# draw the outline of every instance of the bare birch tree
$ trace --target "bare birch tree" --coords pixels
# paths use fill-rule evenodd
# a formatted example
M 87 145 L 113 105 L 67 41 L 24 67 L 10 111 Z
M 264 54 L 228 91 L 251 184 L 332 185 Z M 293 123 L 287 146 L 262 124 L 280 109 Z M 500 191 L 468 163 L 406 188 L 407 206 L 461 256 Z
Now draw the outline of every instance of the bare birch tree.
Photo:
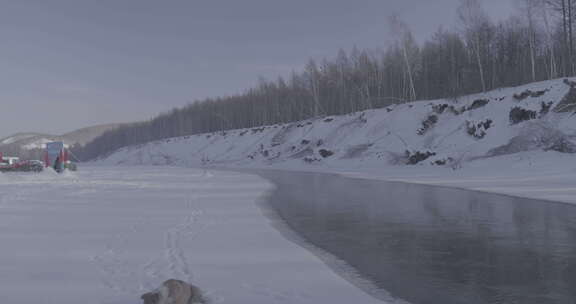
M 458 9 L 458 16 L 463 28 L 464 34 L 473 50 L 477 65 L 481 84 L 482 91 L 486 92 L 486 84 L 484 72 L 484 65 L 482 59 L 484 55 L 482 52 L 482 29 L 488 21 L 488 17 L 482 7 L 479 0 L 461 0 L 460 6 Z
M 412 101 L 416 99 L 416 91 L 414 79 L 413 66 L 414 57 L 411 51 L 411 47 L 413 43 L 413 38 L 411 32 L 408 27 L 397 15 L 392 15 L 394 16 L 389 17 L 389 22 L 391 34 L 394 38 L 396 44 L 400 47 L 406 71 L 408 77 L 409 89 L 409 96 L 408 100 Z

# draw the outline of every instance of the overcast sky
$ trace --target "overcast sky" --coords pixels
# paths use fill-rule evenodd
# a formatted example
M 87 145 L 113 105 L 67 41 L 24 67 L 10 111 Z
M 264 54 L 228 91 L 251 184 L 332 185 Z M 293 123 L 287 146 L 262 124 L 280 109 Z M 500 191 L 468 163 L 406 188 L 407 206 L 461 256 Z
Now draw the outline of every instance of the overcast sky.
M 0 0 L 0 138 L 16 132 L 36 131 L 57 134 L 96 124 L 139 120 L 204 97 L 228 95 L 240 92 L 256 83 L 259 76 L 273 79 L 300 69 L 309 58 L 334 57 L 340 48 L 348 50 L 355 45 L 362 49 L 382 48 L 388 39 L 387 16 L 396 13 L 408 22 L 418 40 L 424 40 L 441 25 L 448 27 L 455 25 L 457 0 L 209 0 Z M 493 19 L 502 18 L 512 13 L 514 0 L 482 0 Z

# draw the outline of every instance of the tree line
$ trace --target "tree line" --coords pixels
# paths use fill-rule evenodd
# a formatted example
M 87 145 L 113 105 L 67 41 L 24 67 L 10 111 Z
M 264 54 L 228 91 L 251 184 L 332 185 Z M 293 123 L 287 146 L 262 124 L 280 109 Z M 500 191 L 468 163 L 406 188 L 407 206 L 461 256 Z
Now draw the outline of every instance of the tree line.
M 516 13 L 508 19 L 496 22 L 491 20 L 482 6 L 481 0 L 462 0 L 457 8 L 458 26 L 451 30 L 441 28 L 426 41 L 420 44 L 416 42 L 408 25 L 395 15 L 389 18 L 391 42 L 385 50 L 361 50 L 355 48 L 348 52 L 340 50 L 335 58 L 318 62 L 310 60 L 302 71 L 293 73 L 285 79 L 281 77 L 274 81 L 260 80 L 258 85 L 239 95 L 201 100 L 159 115 L 151 120 L 129 124 L 107 132 L 83 147 L 74 147 L 73 152 L 84 160 L 94 159 L 123 147 L 165 138 L 297 121 L 327 115 L 338 115 L 422 99 L 453 98 L 503 87 L 515 86 L 531 82 L 570 76 L 575 74 L 573 21 L 576 14 L 576 0 L 516 0 Z

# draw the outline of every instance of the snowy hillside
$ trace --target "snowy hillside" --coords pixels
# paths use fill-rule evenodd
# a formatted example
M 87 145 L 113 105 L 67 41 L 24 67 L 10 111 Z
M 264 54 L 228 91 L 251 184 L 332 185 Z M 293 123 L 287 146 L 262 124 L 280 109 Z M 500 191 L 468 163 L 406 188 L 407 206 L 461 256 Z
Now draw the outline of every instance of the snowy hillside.
M 112 129 L 117 128 L 120 124 L 106 124 L 104 125 L 99 125 L 80 129 L 61 135 L 54 135 L 39 133 L 19 133 L 0 139 L 0 149 L 11 151 L 15 149 L 31 150 L 36 149 L 44 149 L 46 142 L 59 141 L 63 141 L 66 145 L 71 146 L 77 144 L 84 145 L 105 132 Z
M 44 136 L 44 135 L 45 134 L 35 133 L 18 133 L 13 135 L 0 139 L 0 144 L 4 145 L 11 144 L 15 142 L 22 141 L 31 138 L 39 136 Z M 45 136 L 49 136 L 50 135 L 45 135 Z
M 568 79 L 536 83 L 513 88 L 509 88 L 453 99 L 415 102 L 334 117 L 326 117 L 293 123 L 174 138 L 122 149 L 98 162 L 109 164 L 141 164 L 194 166 L 207 165 L 223 166 L 300 165 L 320 165 L 324 164 L 355 167 L 359 165 L 382 167 L 393 165 L 415 165 L 460 167 L 467 162 L 527 151 L 557 151 L 563 153 L 576 153 L 576 116 L 572 115 L 576 109 L 576 81 Z

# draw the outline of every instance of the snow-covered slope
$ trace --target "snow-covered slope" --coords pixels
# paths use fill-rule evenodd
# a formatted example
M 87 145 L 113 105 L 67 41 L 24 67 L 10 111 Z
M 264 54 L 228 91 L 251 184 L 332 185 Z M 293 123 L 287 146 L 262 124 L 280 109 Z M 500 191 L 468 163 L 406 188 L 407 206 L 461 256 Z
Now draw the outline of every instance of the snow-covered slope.
M 105 132 L 112 129 L 117 128 L 120 124 L 107 124 L 103 125 L 99 125 L 80 129 L 61 135 L 54 135 L 39 133 L 19 133 L 0 139 L 0 149 L 6 149 L 11 151 L 15 149 L 31 150 L 36 149 L 44 149 L 46 142 L 59 141 L 63 141 L 66 145 L 71 146 L 77 144 L 84 145 Z
M 576 82 L 561 79 L 511 88 L 501 89 L 482 94 L 471 95 L 454 100 L 421 101 L 334 117 L 326 117 L 293 123 L 174 138 L 121 149 L 98 162 L 109 164 L 140 164 L 196 166 L 203 165 L 235 166 L 288 165 L 323 165 L 385 167 L 392 165 L 414 165 L 459 167 L 471 161 L 526 151 L 537 151 L 552 150 L 567 153 L 576 152 L 576 116 L 572 115 L 576 101 Z
M 50 136 L 48 135 L 37 133 L 18 133 L 7 137 L 0 139 L 0 144 L 4 145 L 11 144 L 15 142 L 22 141 L 31 138 L 41 136 Z

